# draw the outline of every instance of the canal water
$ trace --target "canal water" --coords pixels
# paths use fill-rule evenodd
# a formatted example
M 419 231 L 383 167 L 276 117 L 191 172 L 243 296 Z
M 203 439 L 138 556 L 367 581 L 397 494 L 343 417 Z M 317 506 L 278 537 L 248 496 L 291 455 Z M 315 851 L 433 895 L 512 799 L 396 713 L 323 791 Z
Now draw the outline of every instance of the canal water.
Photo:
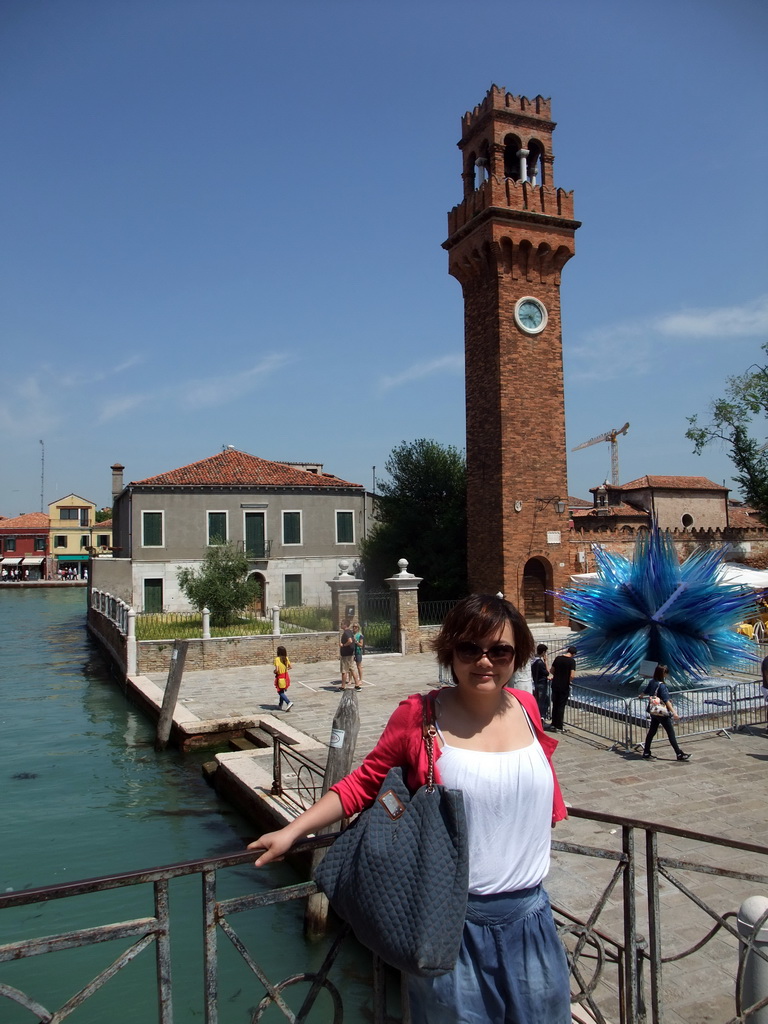
M 1 893 L 241 851 L 254 827 L 219 800 L 202 776 L 201 765 L 212 753 L 155 752 L 152 726 L 127 700 L 85 628 L 85 590 L 28 589 L 3 590 L 0 585 L 0 790 L 2 802 Z M 0 916 L 0 943 L 153 914 L 151 890 L 148 886 L 5 911 Z M 69 952 L 58 952 L 0 966 L 0 982 L 25 990 L 49 1010 L 56 1009 L 122 953 L 129 943 L 125 940 Z M 203 1009 L 200 881 L 198 877 L 176 880 L 171 887 L 171 909 L 175 1024 L 199 1024 L 204 1018 Z M 295 905 L 240 915 L 236 923 L 273 982 L 319 965 L 324 949 L 307 946 L 301 938 L 301 906 Z M 149 1024 L 158 1020 L 154 987 L 154 952 L 151 947 L 68 1018 L 75 1024 Z M 221 936 L 220 1024 L 247 1023 L 265 991 Z M 299 880 L 288 866 L 278 865 L 259 871 L 246 865 L 225 872 L 220 897 L 257 891 Z M 368 1019 L 366 986 L 357 980 L 362 962 L 353 954 L 344 967 L 348 1023 Z M 30 1024 L 39 1017 L 0 996 L 1 1024 Z M 332 1019 L 328 1004 L 310 1017 L 311 1022 Z M 273 1006 L 262 1020 L 285 1020 Z

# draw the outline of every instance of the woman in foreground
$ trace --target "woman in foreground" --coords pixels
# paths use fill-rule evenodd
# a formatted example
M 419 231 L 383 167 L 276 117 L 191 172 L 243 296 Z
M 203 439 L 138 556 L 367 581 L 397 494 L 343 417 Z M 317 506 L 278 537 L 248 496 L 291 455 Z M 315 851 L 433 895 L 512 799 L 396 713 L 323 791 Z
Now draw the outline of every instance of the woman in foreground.
M 437 732 L 435 781 L 463 791 L 469 838 L 469 898 L 461 948 L 455 970 L 438 977 L 408 977 L 414 1024 L 571 1024 L 569 974 L 565 953 L 557 935 L 543 881 L 549 868 L 551 826 L 567 814 L 550 758 L 558 742 L 544 732 L 534 696 L 506 687 L 514 671 L 531 659 L 534 641 L 520 613 L 508 601 L 492 596 L 473 595 L 458 603 L 448 614 L 433 645 L 440 663 L 452 671 L 455 686 L 433 691 Z M 403 766 L 412 791 L 427 782 L 427 756 L 422 737 L 422 698 L 415 694 L 401 703 L 392 715 L 378 743 L 359 768 L 335 785 L 320 801 L 281 830 L 262 836 L 248 847 L 264 851 L 255 862 L 259 867 L 283 856 L 296 841 L 372 804 L 390 767 Z

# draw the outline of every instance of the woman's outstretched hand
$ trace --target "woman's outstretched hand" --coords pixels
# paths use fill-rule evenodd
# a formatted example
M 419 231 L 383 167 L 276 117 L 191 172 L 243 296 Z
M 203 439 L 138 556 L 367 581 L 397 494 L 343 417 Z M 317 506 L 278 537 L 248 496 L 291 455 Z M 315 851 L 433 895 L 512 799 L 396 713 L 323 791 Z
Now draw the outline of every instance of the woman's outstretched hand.
M 283 829 L 278 831 L 265 834 L 247 846 L 247 850 L 262 850 L 263 852 L 254 862 L 256 867 L 260 867 L 274 861 L 283 860 L 285 855 L 293 844 L 294 839 L 290 834 L 286 835 L 287 829 Z
M 309 835 L 342 819 L 344 812 L 340 799 L 332 789 L 327 793 L 314 805 L 283 828 L 274 832 L 267 833 L 248 845 L 247 850 L 264 850 L 254 863 L 257 868 L 275 861 L 282 860 L 293 844 Z

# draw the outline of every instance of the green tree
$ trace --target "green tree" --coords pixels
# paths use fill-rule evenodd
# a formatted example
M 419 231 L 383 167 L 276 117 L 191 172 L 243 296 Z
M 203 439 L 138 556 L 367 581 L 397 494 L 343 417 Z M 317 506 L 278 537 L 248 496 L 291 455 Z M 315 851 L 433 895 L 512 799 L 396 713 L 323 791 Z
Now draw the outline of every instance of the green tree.
M 95 522 L 100 523 L 111 520 L 113 517 L 113 511 L 111 507 L 110 508 L 98 509 L 95 512 Z
M 690 426 L 685 435 L 694 443 L 694 452 L 699 455 L 704 447 L 717 441 L 725 444 L 737 472 L 733 479 L 739 486 L 744 500 L 755 508 L 762 519 L 768 523 L 768 449 L 749 434 L 755 416 L 768 417 L 768 367 L 755 364 L 742 374 L 727 378 L 725 396 L 713 401 L 710 422 L 703 426 L 699 425 L 697 415 L 687 418 Z M 768 342 L 761 347 L 768 355 Z
M 393 449 L 385 465 L 389 479 L 381 483 L 375 502 L 373 529 L 361 545 L 366 580 L 369 586 L 379 587 L 386 577 L 395 575 L 399 558 L 409 559 L 409 570 L 424 578 L 419 592 L 423 599 L 454 599 L 465 595 L 467 587 L 466 562 L 466 465 L 463 453 L 451 446 L 444 446 L 433 440 L 420 439 L 400 444 Z
M 225 626 L 234 621 L 236 614 L 254 602 L 260 594 L 260 584 L 248 576 L 248 561 L 244 552 L 236 550 L 231 543 L 208 547 L 200 570 L 182 568 L 177 571 L 179 586 L 192 605 L 199 610 L 206 606 L 210 611 L 212 625 Z

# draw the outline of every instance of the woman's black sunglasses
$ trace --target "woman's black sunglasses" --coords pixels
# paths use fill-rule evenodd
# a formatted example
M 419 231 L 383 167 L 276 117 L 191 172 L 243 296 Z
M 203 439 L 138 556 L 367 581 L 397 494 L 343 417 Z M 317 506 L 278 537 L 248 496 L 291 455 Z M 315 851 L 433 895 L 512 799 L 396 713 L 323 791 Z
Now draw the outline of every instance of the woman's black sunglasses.
M 501 664 L 510 664 L 514 657 L 515 650 L 513 646 L 503 643 L 494 644 L 486 650 L 474 642 L 458 642 L 454 648 L 454 653 L 460 662 L 467 663 L 474 663 L 485 655 L 492 663 Z

